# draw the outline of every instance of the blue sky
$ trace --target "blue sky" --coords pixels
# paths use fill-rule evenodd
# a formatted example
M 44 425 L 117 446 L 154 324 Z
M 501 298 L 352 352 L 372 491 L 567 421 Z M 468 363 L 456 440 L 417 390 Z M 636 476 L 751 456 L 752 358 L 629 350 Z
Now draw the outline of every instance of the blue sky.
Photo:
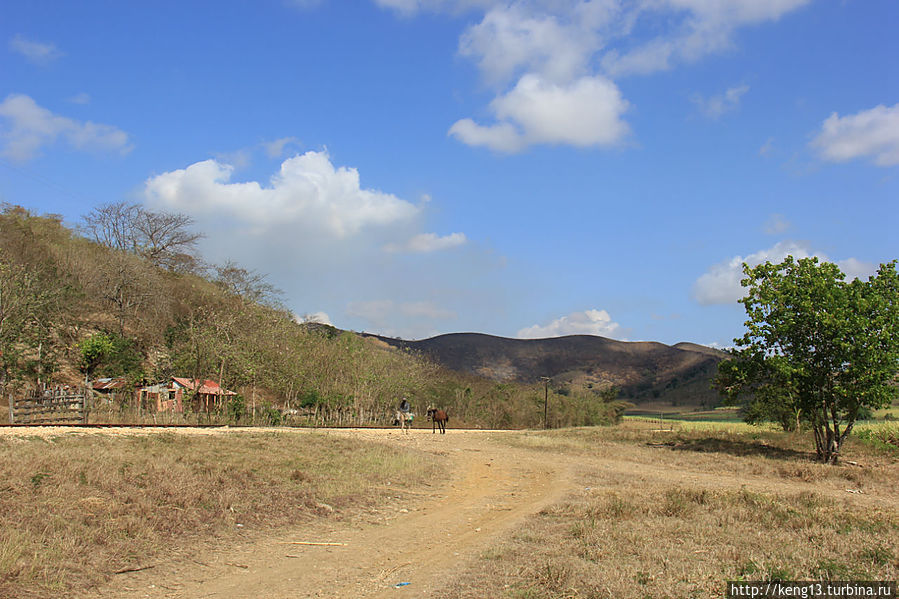
M 9 2 L 0 30 L 0 200 L 76 222 L 95 205 L 125 200 L 191 215 L 205 236 L 200 250 L 212 262 L 231 260 L 269 275 L 298 315 L 315 315 L 343 328 L 414 338 L 464 330 L 527 338 L 582 333 L 625 339 L 728 345 L 742 330 L 739 264 L 813 255 L 838 262 L 850 276 L 864 276 L 899 254 L 897 203 L 899 163 L 899 5 L 893 0 L 541 0 L 502 2 L 491 0 L 276 0 L 255 2 Z

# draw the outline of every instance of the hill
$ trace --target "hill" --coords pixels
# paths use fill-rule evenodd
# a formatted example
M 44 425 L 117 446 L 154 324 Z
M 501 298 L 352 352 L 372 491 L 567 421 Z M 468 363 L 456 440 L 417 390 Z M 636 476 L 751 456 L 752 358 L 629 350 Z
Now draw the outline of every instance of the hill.
M 422 355 L 451 370 L 487 378 L 494 381 L 533 384 L 545 376 L 552 377 L 554 389 L 606 389 L 613 386 L 620 389 L 620 397 L 636 404 L 667 403 L 674 405 L 710 406 L 718 403 L 717 394 L 710 389 L 710 381 L 725 353 L 718 350 L 691 343 L 681 343 L 671 346 L 655 342 L 624 342 L 596 336 L 580 335 L 542 339 L 513 339 L 475 333 L 456 333 L 415 341 L 377 337 L 381 342 Z
M 191 251 L 196 235 L 188 231 L 189 220 L 179 215 L 148 212 L 140 207 L 118 204 L 99 208 L 84 218 L 90 237 L 65 226 L 57 215 L 37 216 L 20 207 L 5 205 L 0 212 L 0 382 L 3 393 L 21 394 L 40 385 L 81 385 L 87 378 L 122 377 L 128 384 L 110 406 L 117 420 L 133 420 L 155 409 L 129 391 L 176 376 L 202 380 L 210 379 L 239 394 L 205 419 L 277 423 L 300 407 L 317 423 L 367 423 L 384 421 L 396 395 L 421 391 L 435 367 L 415 357 L 373 347 L 354 334 L 327 327 L 309 328 L 298 323 L 263 276 L 230 263 L 219 266 L 209 265 Z M 157 221 L 188 242 L 161 248 L 160 237 L 135 229 Z

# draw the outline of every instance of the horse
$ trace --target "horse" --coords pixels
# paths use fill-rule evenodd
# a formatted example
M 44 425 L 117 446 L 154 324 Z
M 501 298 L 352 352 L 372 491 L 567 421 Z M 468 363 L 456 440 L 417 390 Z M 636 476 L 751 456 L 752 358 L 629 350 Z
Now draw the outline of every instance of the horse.
M 413 413 L 400 410 L 396 410 L 393 425 L 400 425 L 404 433 L 408 433 L 408 428 L 411 428 L 414 417 Z
M 441 434 L 445 434 L 445 428 L 449 418 L 447 413 L 445 410 L 429 407 L 427 411 L 427 418 L 432 421 L 432 434 L 435 434 L 437 428 L 439 427 Z

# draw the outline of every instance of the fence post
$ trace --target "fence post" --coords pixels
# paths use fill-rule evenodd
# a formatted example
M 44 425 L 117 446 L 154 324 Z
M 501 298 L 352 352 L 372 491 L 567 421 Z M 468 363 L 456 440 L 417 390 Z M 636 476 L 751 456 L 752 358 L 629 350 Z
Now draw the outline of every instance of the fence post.
M 84 388 L 82 392 L 82 424 L 88 424 L 88 416 L 87 393 L 87 388 Z
M 9 418 L 10 424 L 15 424 L 14 417 L 14 402 L 12 393 L 8 394 L 9 410 Z

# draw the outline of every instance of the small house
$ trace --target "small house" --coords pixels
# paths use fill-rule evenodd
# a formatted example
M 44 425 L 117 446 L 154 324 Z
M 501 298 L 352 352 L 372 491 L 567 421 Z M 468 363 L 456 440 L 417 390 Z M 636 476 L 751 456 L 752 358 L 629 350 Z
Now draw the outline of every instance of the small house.
M 113 378 L 101 378 L 91 381 L 91 388 L 97 398 L 104 400 L 106 405 L 112 405 L 113 402 L 126 396 L 125 391 L 127 384 L 127 380 L 123 377 L 117 377 Z
M 139 389 L 142 405 L 155 405 L 158 412 L 170 411 L 180 413 L 184 412 L 184 402 L 190 399 L 193 408 L 197 411 L 209 412 L 224 405 L 228 398 L 237 394 L 223 388 L 216 381 L 192 379 L 181 377 L 173 377 L 167 381 Z

